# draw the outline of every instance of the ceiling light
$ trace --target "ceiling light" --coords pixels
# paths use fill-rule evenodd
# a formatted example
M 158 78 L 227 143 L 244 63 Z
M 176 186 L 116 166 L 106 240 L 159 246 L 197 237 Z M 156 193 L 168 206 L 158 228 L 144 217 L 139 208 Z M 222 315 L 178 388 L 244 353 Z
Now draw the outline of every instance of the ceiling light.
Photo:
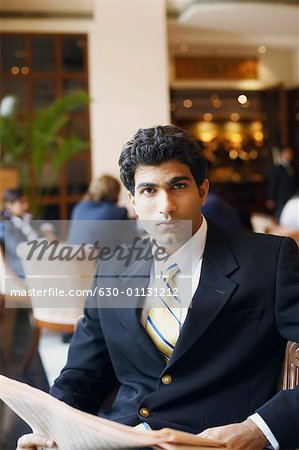
M 261 131 L 256 131 L 254 134 L 254 139 L 257 141 L 262 141 L 264 137 L 263 132 Z
M 192 100 L 190 99 L 185 99 L 183 102 L 183 106 L 186 108 L 191 108 L 192 106 Z
M 11 69 L 11 74 L 13 75 L 17 75 L 20 71 L 19 67 L 15 66 L 12 66 Z
M 249 157 L 252 161 L 253 160 L 257 159 L 258 155 L 258 152 L 255 150 L 251 150 L 249 153 Z
M 213 114 L 212 114 L 208 112 L 203 115 L 203 119 L 206 121 L 208 121 L 208 122 L 213 120 Z
M 239 95 L 238 100 L 238 102 L 242 105 L 246 104 L 248 100 L 246 95 L 242 94 L 243 95 Z
M 237 122 L 240 118 L 240 114 L 236 113 L 232 113 L 230 116 L 230 118 L 233 122 Z
M 29 67 L 25 66 L 24 65 L 21 69 L 21 72 L 23 75 L 27 75 L 29 72 Z
M 180 44 L 180 48 L 179 46 L 181 52 L 188 52 L 189 48 L 188 44 L 184 43 Z
M 220 108 L 222 105 L 222 103 L 220 99 L 216 99 L 212 101 L 212 103 L 213 107 L 218 108 Z
M 267 51 L 267 47 L 265 45 L 262 45 L 258 46 L 258 50 L 257 48 L 258 53 L 263 54 L 265 54 Z
M 235 150 L 231 150 L 229 153 L 229 158 L 233 160 L 237 159 L 238 157 L 238 152 Z

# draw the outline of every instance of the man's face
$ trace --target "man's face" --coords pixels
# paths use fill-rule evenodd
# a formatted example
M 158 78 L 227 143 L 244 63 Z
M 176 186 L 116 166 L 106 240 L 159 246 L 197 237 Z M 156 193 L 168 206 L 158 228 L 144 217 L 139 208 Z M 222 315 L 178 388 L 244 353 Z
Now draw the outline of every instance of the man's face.
M 177 248 L 193 234 L 199 227 L 202 221 L 201 212 L 201 207 L 205 202 L 208 190 L 208 180 L 204 181 L 199 190 L 188 166 L 175 159 L 173 159 L 158 165 L 141 165 L 137 167 L 135 174 L 135 193 L 134 197 L 129 193 L 129 198 L 146 231 L 161 245 L 163 245 L 167 248 L 172 246 Z M 188 222 L 187 229 L 188 236 L 186 236 L 186 222 L 183 221 L 192 221 L 191 230 Z

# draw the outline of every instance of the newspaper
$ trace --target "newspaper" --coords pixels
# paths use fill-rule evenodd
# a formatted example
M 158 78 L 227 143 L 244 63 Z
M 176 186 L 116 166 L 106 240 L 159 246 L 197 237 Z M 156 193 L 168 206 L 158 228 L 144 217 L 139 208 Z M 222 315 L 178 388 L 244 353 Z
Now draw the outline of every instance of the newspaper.
M 59 450 L 102 450 L 143 447 L 152 447 L 167 450 L 198 449 L 215 448 L 222 449 L 226 446 L 220 442 L 208 439 L 204 439 L 191 434 L 167 428 L 156 431 L 152 430 L 147 431 L 124 425 L 83 412 L 72 407 L 42 391 L 10 378 L 0 375 L 0 398 L 18 415 L 30 426 L 34 433 L 43 434 L 54 440 Z

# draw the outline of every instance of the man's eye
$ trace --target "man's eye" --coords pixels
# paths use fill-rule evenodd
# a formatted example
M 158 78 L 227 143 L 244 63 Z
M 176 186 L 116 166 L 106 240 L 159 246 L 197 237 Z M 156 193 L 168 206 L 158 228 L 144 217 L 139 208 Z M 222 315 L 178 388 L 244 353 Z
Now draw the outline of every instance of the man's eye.
M 186 183 L 177 183 L 173 185 L 172 188 L 176 190 L 182 189 L 186 187 L 187 186 Z
M 145 188 L 141 190 L 141 194 L 145 194 L 147 195 L 151 194 L 155 192 L 155 189 L 153 188 Z

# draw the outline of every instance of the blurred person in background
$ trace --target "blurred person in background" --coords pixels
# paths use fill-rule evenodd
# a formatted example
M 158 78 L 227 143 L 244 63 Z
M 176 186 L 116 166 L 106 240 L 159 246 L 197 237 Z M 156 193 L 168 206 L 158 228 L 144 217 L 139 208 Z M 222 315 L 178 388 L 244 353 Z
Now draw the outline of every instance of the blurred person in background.
M 109 175 L 104 175 L 91 181 L 90 185 L 86 194 L 82 200 L 73 208 L 70 219 L 70 223 L 67 241 L 72 244 L 92 244 L 98 241 L 103 242 L 103 235 L 104 227 L 100 225 L 98 221 L 109 220 L 109 221 L 120 220 L 124 220 L 128 219 L 128 213 L 126 208 L 117 205 L 121 186 L 117 179 Z M 86 221 L 82 227 L 82 220 Z
M 266 206 L 278 221 L 282 210 L 287 201 L 293 196 L 296 190 L 296 182 L 294 169 L 291 164 L 294 158 L 294 152 L 292 148 L 288 147 L 284 147 L 281 151 L 277 163 L 274 164 L 270 171 L 268 178 L 268 182 L 266 198 Z
M 299 231 L 299 191 L 297 191 L 296 195 L 289 199 L 283 208 L 280 216 L 279 221 L 280 225 L 284 227 L 293 229 Z
M 21 242 L 33 240 L 39 237 L 37 230 L 34 229 L 31 222 L 32 216 L 29 212 L 29 203 L 21 188 L 9 188 L 4 192 L 3 199 L 3 209 L 0 214 L 0 243 L 6 259 L 6 262 L 14 274 L 19 278 L 25 278 L 21 261 L 17 255 L 16 251 L 17 247 Z
M 292 237 L 297 243 L 299 248 L 299 192 L 297 192 L 296 195 L 291 198 L 284 206 L 279 219 L 279 223 L 272 226 L 268 231 L 270 233 L 275 235 Z
M 230 228 L 241 228 L 242 224 L 237 212 L 234 207 L 221 197 L 219 194 L 212 190 L 210 190 L 207 197 L 206 202 L 203 206 L 202 209 L 204 216 L 219 225 Z
M 73 208 L 71 219 L 76 219 L 81 220 L 85 219 L 96 220 L 102 219 L 107 220 L 112 220 L 116 219 L 121 220 L 127 219 L 127 209 L 124 207 L 117 206 L 121 186 L 117 179 L 109 175 L 104 175 L 91 181 L 87 192 L 84 198 Z
M 5 255 L 6 265 L 6 270 L 10 271 L 15 276 L 21 279 L 25 278 L 21 261 L 16 252 L 17 247 L 21 242 L 34 240 L 43 237 L 51 241 L 56 239 L 55 231 L 53 225 L 49 223 L 44 223 L 37 229 L 33 224 L 32 215 L 29 211 L 29 204 L 26 196 L 21 188 L 8 188 L 3 195 L 3 208 L 0 214 L 0 245 L 2 253 Z

